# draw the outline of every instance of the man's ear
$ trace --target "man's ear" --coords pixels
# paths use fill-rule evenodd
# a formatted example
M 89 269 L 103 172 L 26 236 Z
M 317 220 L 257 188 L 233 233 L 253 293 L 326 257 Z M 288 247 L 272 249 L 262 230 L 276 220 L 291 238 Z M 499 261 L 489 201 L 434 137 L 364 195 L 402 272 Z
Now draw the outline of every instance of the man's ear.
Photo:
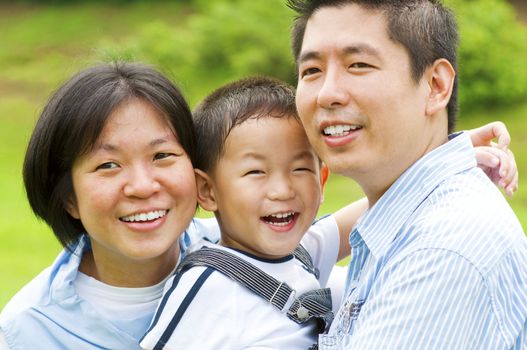
M 65 204 L 65 208 L 69 215 L 76 219 L 80 220 L 80 215 L 77 203 L 75 197 L 74 199 L 74 195 L 70 195 Z
M 432 66 L 428 68 L 426 72 L 429 89 L 429 93 L 426 106 L 426 115 L 431 116 L 446 108 L 451 96 L 456 74 L 454 69 L 448 60 L 444 59 L 439 59 L 434 62 Z
M 212 181 L 206 173 L 199 169 L 195 169 L 195 174 L 197 190 L 197 199 L 200 206 L 205 210 L 213 212 L 217 210 L 217 206 L 215 198 L 214 191 L 212 185 Z
M 320 183 L 322 195 L 321 200 L 321 204 L 324 200 L 324 193 L 325 185 L 326 185 L 329 178 L 329 176 L 330 172 L 328 166 L 323 163 L 321 164 L 320 173 Z

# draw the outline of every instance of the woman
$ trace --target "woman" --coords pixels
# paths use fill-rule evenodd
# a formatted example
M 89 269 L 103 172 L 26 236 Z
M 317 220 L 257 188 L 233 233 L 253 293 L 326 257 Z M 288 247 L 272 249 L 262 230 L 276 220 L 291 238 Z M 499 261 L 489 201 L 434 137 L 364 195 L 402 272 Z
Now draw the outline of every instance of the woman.
M 65 249 L 52 266 L 47 269 L 15 296 L 2 313 L 0 326 L 10 348 L 36 349 L 42 346 L 70 349 L 92 348 L 131 349 L 138 347 L 138 340 L 145 332 L 151 320 L 165 280 L 171 273 L 190 241 L 195 225 L 185 232 L 196 210 L 196 189 L 193 168 L 195 140 L 190 110 L 180 92 L 170 81 L 153 69 L 137 64 L 121 63 L 100 65 L 80 72 L 58 90 L 43 111 L 31 138 L 24 163 L 24 180 L 29 201 L 34 212 L 49 224 Z
M 68 81 L 53 95 L 43 111 L 32 134 L 24 165 L 24 180 L 29 201 L 33 211 L 49 225 L 65 249 L 52 264 L 15 295 L 0 315 L 0 349 L 138 349 L 140 339 L 148 328 L 163 290 L 163 285 L 193 240 L 207 235 L 213 241 L 217 236 L 217 228 L 207 222 L 192 219 L 196 206 L 196 190 L 193 168 L 195 153 L 195 140 L 190 110 L 178 89 L 160 73 L 144 65 L 127 63 L 101 65 L 83 70 Z M 501 156 L 503 168 L 510 167 L 505 186 L 514 185 L 516 170 L 513 157 L 496 150 L 482 153 L 482 163 L 497 167 L 492 161 Z M 482 143 L 489 138 L 484 135 L 492 128 L 479 129 L 474 137 L 483 137 Z M 508 138 L 505 128 L 497 132 Z

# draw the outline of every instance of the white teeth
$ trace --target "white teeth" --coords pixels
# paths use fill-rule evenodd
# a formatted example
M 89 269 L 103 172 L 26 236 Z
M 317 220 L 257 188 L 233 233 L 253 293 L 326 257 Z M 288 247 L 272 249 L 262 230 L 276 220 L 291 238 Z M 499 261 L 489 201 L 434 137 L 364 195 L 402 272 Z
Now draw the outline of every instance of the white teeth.
M 344 136 L 348 134 L 351 130 L 356 130 L 361 128 L 360 126 L 354 125 L 333 125 L 327 127 L 323 129 L 324 134 L 328 136 Z
M 129 222 L 142 222 L 149 221 L 165 216 L 167 212 L 167 210 L 157 210 L 159 211 L 154 211 L 132 215 L 120 218 L 122 221 Z
M 278 213 L 267 216 L 267 220 L 264 219 L 265 222 L 272 225 L 277 226 L 286 226 L 290 224 L 294 218 L 295 212 L 286 212 L 282 213 Z M 281 221 L 276 221 L 269 218 L 277 219 Z
M 294 215 L 294 212 L 289 212 L 287 213 L 280 213 L 269 215 L 276 218 L 286 218 L 286 217 Z
M 289 224 L 289 222 L 272 222 L 274 223 L 269 223 L 275 226 L 285 226 Z

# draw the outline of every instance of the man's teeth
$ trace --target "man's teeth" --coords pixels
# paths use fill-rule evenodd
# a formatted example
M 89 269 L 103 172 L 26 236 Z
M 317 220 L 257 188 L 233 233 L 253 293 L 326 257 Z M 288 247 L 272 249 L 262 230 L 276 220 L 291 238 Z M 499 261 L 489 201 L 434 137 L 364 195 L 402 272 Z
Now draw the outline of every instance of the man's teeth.
M 168 210 L 160 210 L 156 211 L 152 211 L 150 212 L 137 214 L 124 217 L 121 218 L 122 221 L 129 222 L 142 222 L 149 221 L 157 219 L 166 215 L 167 211 Z
M 323 131 L 326 136 L 344 136 L 348 134 L 351 130 L 356 130 L 361 128 L 360 126 L 354 125 L 332 125 L 332 126 L 325 127 Z
M 269 224 L 271 224 L 277 226 L 285 226 L 291 223 L 294 217 L 295 213 L 293 212 L 289 212 L 285 213 L 280 213 L 272 214 L 268 216 L 264 217 L 264 221 Z

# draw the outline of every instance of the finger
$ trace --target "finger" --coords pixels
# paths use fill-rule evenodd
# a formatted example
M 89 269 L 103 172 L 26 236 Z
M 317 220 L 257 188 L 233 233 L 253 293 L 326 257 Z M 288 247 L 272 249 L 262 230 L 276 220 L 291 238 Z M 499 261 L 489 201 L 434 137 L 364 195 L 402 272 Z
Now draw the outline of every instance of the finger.
M 495 121 L 478 128 L 470 130 L 471 139 L 474 146 L 483 146 L 488 145 L 491 140 L 497 139 L 499 148 L 507 148 L 510 143 L 510 135 L 504 123 L 499 121 Z
M 495 138 L 497 138 L 498 147 L 502 149 L 506 149 L 510 144 L 511 138 L 509 133 L 504 123 L 503 123 L 499 121 L 491 123 L 492 127 L 492 132 L 495 136 Z
M 498 156 L 499 152 L 504 152 L 501 150 L 497 149 L 497 153 L 493 147 L 487 146 L 480 146 L 474 148 L 477 163 L 479 167 L 484 166 L 489 168 L 493 168 L 497 167 L 500 163 L 500 157 Z
M 514 154 L 509 150 L 506 151 L 507 157 L 501 158 L 500 163 L 500 172 L 501 182 L 502 180 L 504 185 L 503 187 L 505 190 L 510 187 L 511 188 L 517 188 L 518 175 L 518 171 L 514 156 Z
M 512 151 L 508 150 L 505 152 L 506 156 L 500 155 L 500 175 L 505 183 L 508 185 L 511 182 L 518 171 L 514 155 Z
M 512 197 L 514 193 L 518 190 L 518 180 L 519 176 L 518 172 L 515 172 L 514 175 L 513 179 L 509 185 L 505 188 L 505 193 L 510 197 Z

